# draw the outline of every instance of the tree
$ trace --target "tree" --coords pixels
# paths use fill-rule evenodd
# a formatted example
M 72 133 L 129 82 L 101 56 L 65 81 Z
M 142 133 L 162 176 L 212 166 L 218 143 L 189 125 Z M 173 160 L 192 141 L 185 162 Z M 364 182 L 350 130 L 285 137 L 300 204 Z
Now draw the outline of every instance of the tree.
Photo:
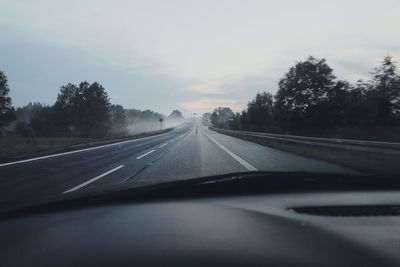
M 326 96 L 314 110 L 315 113 L 311 113 L 309 117 L 310 120 L 315 120 L 315 123 L 311 123 L 311 125 L 329 127 L 337 127 L 343 125 L 346 116 L 345 112 L 348 105 L 348 100 L 350 85 L 348 82 L 339 80 L 340 81 L 335 82 L 333 87 L 327 91 Z
M 310 57 L 305 61 L 295 63 L 279 82 L 279 87 L 274 100 L 269 93 L 259 93 L 248 103 L 247 110 L 243 110 L 241 114 L 231 115 L 229 119 L 224 118 L 224 111 L 221 107 L 214 110 L 210 117 L 213 124 L 217 127 L 229 127 L 233 129 L 256 131 L 268 131 L 305 133 L 321 129 L 325 132 L 332 130 L 347 131 L 346 127 L 360 127 L 393 126 L 400 125 L 400 76 L 391 57 L 385 57 L 381 65 L 374 69 L 372 80 L 365 82 L 360 80 L 354 86 L 343 80 L 337 80 L 325 59 L 318 59 Z
M 83 136 L 92 137 L 96 138 L 106 136 L 108 128 L 110 124 L 110 117 L 109 113 L 110 109 L 110 103 L 109 98 L 103 86 L 96 82 L 90 84 L 87 82 L 81 82 L 79 86 L 79 92 L 77 101 L 78 107 L 76 111 L 80 113 L 81 117 L 77 124 L 78 128 L 82 131 Z
M 368 107 L 367 102 L 367 93 L 370 89 L 371 85 L 359 79 L 356 84 L 349 87 L 345 101 L 343 102 L 345 106 L 344 108 L 343 125 L 348 126 L 367 125 L 371 126 L 371 124 L 374 120 L 375 115 L 370 116 L 375 113 L 372 109 L 372 107 Z
M 179 110 L 173 110 L 171 114 L 168 117 L 168 119 L 177 120 L 182 120 L 184 118 L 182 114 Z
M 218 115 L 217 109 L 215 109 L 211 114 L 210 119 L 212 123 L 213 125 L 214 123 L 214 126 L 217 124 L 219 116 Z
M 313 57 L 309 57 L 306 61 L 296 63 L 296 65 L 290 68 L 283 78 L 279 82 L 279 89 L 276 95 L 276 109 L 277 113 L 276 122 L 285 128 L 297 128 L 307 126 L 318 126 L 327 124 L 326 115 L 326 111 L 330 108 L 328 103 L 332 103 L 336 100 L 331 99 L 332 96 L 339 95 L 341 90 L 344 90 L 344 84 L 338 84 L 335 80 L 332 69 L 328 65 L 325 59 L 317 59 Z
M 110 107 L 111 105 L 107 94 L 103 86 L 96 82 L 89 84 L 87 81 L 79 83 L 79 87 L 70 83 L 65 86 L 62 86 L 56 102 L 54 106 L 57 117 L 70 132 L 73 135 L 96 138 L 105 136 L 110 125 Z
M 16 127 L 16 132 L 23 136 L 27 138 L 28 142 L 34 142 L 34 132 L 30 125 L 30 124 L 26 123 L 28 122 L 23 121 L 19 121 L 21 122 L 17 122 Z
M 29 102 L 28 104 L 22 107 L 18 107 L 16 110 L 16 120 L 19 122 L 25 122 L 29 123 L 36 112 L 37 112 L 43 108 L 43 106 L 41 103 L 37 102 L 31 103 L 33 102 Z
M 376 124 L 386 125 L 391 124 L 397 120 L 398 124 L 400 117 L 400 76 L 397 71 L 395 64 L 390 56 L 386 56 L 381 65 L 374 70 L 373 74 L 373 78 L 371 82 L 373 89 L 369 91 L 369 96 L 371 102 L 372 98 L 377 105 Z
M 115 134 L 126 134 L 127 128 L 127 117 L 124 109 L 123 106 L 119 105 L 112 105 L 111 108 L 111 116 L 112 132 Z
M 230 120 L 229 125 L 230 129 L 237 130 L 241 130 L 242 126 L 241 125 L 240 119 L 241 117 L 240 113 L 236 113 L 233 117 L 231 121 Z
M 215 109 L 210 118 L 212 123 L 214 124 L 214 126 L 222 128 L 228 128 L 230 120 L 234 117 L 234 114 L 232 110 L 228 107 L 217 107 L 219 108 Z
M 58 94 L 56 102 L 53 107 L 54 115 L 54 122 L 57 129 L 57 135 L 63 136 L 67 136 L 74 135 L 78 136 L 76 123 L 80 120 L 80 116 L 78 108 L 79 89 L 75 84 L 69 83 L 60 87 L 60 93 Z
M 273 96 L 268 93 L 264 92 L 262 93 L 258 93 L 255 98 L 248 103 L 247 116 L 248 124 L 251 125 L 249 130 L 266 130 L 272 127 L 272 119 L 274 106 L 273 105 Z
M 54 107 L 40 105 L 36 107 L 35 111 L 32 116 L 30 120 L 30 125 L 33 131 L 36 136 L 66 136 L 66 129 L 64 124 L 59 119 L 56 112 L 54 111 Z
M 249 130 L 250 126 L 249 128 L 248 115 L 248 114 L 246 110 L 242 110 L 242 112 L 240 116 L 240 126 L 241 130 Z
M 3 132 L 3 128 L 10 122 L 14 120 L 15 120 L 15 111 L 13 107 L 12 108 L 11 98 L 8 96 L 9 92 L 8 81 L 6 76 L 1 70 L 0 73 L 0 127 L 1 133 Z
M 128 127 L 129 131 L 131 134 L 138 133 L 142 133 L 148 131 L 154 131 L 159 129 L 159 124 L 160 126 L 159 119 L 161 118 L 165 119 L 165 116 L 162 114 L 148 110 L 143 111 L 134 109 L 128 109 L 126 111 L 128 123 Z

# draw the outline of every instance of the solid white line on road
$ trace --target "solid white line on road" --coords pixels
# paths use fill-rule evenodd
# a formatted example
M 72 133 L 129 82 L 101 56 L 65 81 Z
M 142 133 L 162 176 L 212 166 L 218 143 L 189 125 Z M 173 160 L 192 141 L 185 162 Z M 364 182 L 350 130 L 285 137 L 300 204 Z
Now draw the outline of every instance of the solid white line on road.
M 71 154 L 88 151 L 103 148 L 122 144 L 126 143 L 139 141 L 143 140 L 158 137 L 169 133 L 171 132 L 167 132 L 159 135 L 157 135 L 129 140 L 110 144 L 93 147 L 89 148 L 76 150 L 67 152 L 49 155 L 40 157 L 32 158 L 24 160 L 17 161 L 6 163 L 0 164 L 0 167 L 17 164 L 34 161 L 44 159 L 56 157 Z
M 152 150 L 148 152 L 136 158 L 136 159 L 140 159 L 146 156 L 155 151 L 156 150 Z
M 224 146 L 217 141 L 206 133 L 203 129 L 201 129 L 205 135 L 209 138 L 220 147 L 227 153 L 242 165 L 247 169 L 250 171 L 257 171 L 257 169 L 253 166 L 234 153 Z
M 165 146 L 169 144 L 167 143 L 164 144 L 158 147 L 161 148 Z
M 125 166 L 123 165 L 121 165 L 104 173 L 83 183 L 68 190 L 63 192 L 63 194 L 71 192 L 79 189 L 101 178 Z

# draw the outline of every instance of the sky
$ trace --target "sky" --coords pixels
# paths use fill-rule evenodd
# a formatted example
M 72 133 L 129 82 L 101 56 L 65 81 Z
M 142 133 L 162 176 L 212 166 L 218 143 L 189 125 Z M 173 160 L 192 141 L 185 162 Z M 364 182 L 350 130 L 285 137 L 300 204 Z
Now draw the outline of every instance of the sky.
M 379 65 L 384 56 L 390 55 L 400 63 L 400 0 L 360 1 L 283 0 L 275 1 L 195 0 L 97 1 L 44 1 L 0 0 L 0 68 L 8 77 L 11 97 L 15 107 L 23 106 L 31 101 L 50 105 L 54 103 L 61 85 L 69 83 L 77 84 L 81 81 L 98 82 L 105 87 L 113 104 L 122 104 L 125 108 L 150 109 L 167 115 L 174 109 L 179 109 L 185 114 L 209 112 L 219 106 L 229 106 L 235 111 L 241 111 L 257 92 L 267 91 L 274 94 L 278 88 L 278 81 L 290 67 L 312 55 L 318 58 L 325 58 L 338 78 L 354 82 L 359 79 L 367 79 L 373 68 Z

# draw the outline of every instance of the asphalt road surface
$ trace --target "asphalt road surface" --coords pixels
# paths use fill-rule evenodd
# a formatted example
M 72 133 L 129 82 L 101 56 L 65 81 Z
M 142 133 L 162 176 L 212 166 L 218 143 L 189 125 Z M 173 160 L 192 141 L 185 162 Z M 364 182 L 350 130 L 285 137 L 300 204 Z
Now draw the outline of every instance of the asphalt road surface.
M 351 170 L 337 165 L 301 156 L 260 145 L 214 132 L 203 126 L 199 119 L 194 119 L 170 132 L 159 135 L 86 149 L 52 155 L 40 158 L 34 158 L 18 162 L 0 164 L 0 209 L 40 199 L 69 193 L 79 190 L 96 189 L 123 183 L 131 186 L 139 186 L 153 183 L 206 176 L 233 172 L 263 170 L 268 171 L 299 171 L 322 172 L 347 172 Z

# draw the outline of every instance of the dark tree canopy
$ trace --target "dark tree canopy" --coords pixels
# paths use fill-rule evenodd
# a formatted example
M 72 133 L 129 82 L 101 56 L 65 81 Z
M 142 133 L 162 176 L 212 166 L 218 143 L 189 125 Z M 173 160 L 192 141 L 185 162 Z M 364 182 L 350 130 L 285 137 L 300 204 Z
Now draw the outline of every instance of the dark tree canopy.
M 247 105 L 247 109 L 235 114 L 229 107 L 218 107 L 211 113 L 202 114 L 205 120 L 210 120 L 217 127 L 245 130 L 287 133 L 298 133 L 305 129 L 317 130 L 324 129 L 337 129 L 349 127 L 400 127 L 400 76 L 392 57 L 385 57 L 380 66 L 374 69 L 371 79 L 366 82 L 362 81 L 352 84 L 342 80 L 337 80 L 326 60 L 310 57 L 303 61 L 298 62 L 288 70 L 278 84 L 279 87 L 275 95 L 265 92 L 258 93 Z M 46 106 L 39 103 L 31 103 L 14 111 L 12 107 L 7 78 L 0 70 L 0 131 L 4 133 L 5 126 L 17 117 L 17 122 L 9 126 L 6 130 L 14 128 L 21 134 L 28 137 L 37 136 L 75 136 L 97 138 L 107 136 L 123 135 L 158 130 L 161 122 L 184 119 L 180 110 L 174 110 L 167 118 L 163 115 L 149 110 L 124 109 L 121 105 L 111 105 L 105 89 L 97 81 L 91 84 L 85 81 L 77 85 L 71 83 L 61 86 L 56 103 L 52 106 Z
M 51 106 L 42 105 L 41 103 L 31 103 L 17 109 L 16 114 L 16 123 L 10 126 L 10 130 L 13 130 L 23 136 L 31 138 L 43 136 L 44 137 L 78 137 L 101 138 L 106 136 L 111 137 L 117 137 L 157 130 L 158 130 L 160 125 L 159 120 L 164 120 L 165 116 L 159 113 L 148 110 L 125 109 L 120 105 L 111 105 L 105 88 L 97 82 L 91 83 L 84 81 L 78 85 L 71 83 L 61 86 L 55 104 Z M 13 111 L 11 107 L 11 100 L 7 95 L 9 91 L 7 84 L 7 80 L 4 74 L 0 72 L 1 76 L 2 93 L 4 110 L 9 109 Z M 175 109 L 170 116 L 177 118 L 183 118 L 181 113 Z M 1 116 L 3 123 L 5 116 Z
M 137 121 L 158 121 L 159 119 L 164 117 L 162 114 L 148 110 L 140 111 L 142 110 L 132 109 L 128 109 L 127 112 L 128 119 L 132 125 L 134 123 Z
M 37 112 L 43 108 L 43 106 L 42 104 L 38 102 L 34 102 L 34 103 L 31 102 L 26 105 L 22 107 L 18 107 L 16 110 L 16 118 L 18 122 L 22 122 L 23 121 L 29 123 L 36 112 Z
M 262 93 L 258 93 L 255 98 L 248 103 L 247 114 L 247 119 L 251 129 L 256 131 L 261 130 L 266 130 L 270 127 L 272 123 L 273 109 L 273 96 L 268 93 L 264 92 Z
M 384 125 L 392 123 L 400 117 L 400 77 L 396 67 L 391 57 L 387 56 L 379 67 L 374 69 L 372 82 L 371 82 L 373 90 L 369 93 L 370 102 L 374 102 L 378 105 L 375 107 L 376 115 L 376 119 L 375 123 Z
M 110 124 L 110 103 L 109 98 L 103 86 L 96 82 L 89 84 L 87 81 L 79 83 L 79 87 L 70 83 L 60 88 L 60 92 L 54 107 L 57 113 L 59 119 L 68 130 L 72 132 L 73 135 L 88 137 L 101 137 L 107 135 L 107 130 Z
M 234 115 L 233 111 L 228 107 L 219 107 L 214 110 L 210 117 L 212 123 L 218 127 L 224 128 L 228 128 L 229 126 L 230 121 L 233 119 Z
M 168 117 L 168 119 L 179 120 L 183 119 L 183 117 L 182 113 L 178 110 L 173 110 L 171 114 Z
M 1 70 L 0 72 L 0 130 L 2 130 L 4 126 L 8 125 L 7 124 L 15 119 L 15 111 L 11 103 L 11 99 L 8 95 L 10 90 L 8 86 L 8 81 L 6 76 Z
M 127 129 L 127 116 L 125 110 L 122 105 L 112 105 L 110 110 L 111 118 L 111 131 L 115 134 L 122 135 L 126 133 Z
M 65 132 L 65 128 L 62 124 L 62 121 L 58 120 L 57 114 L 54 112 L 54 108 L 47 106 L 39 106 L 34 112 L 30 120 L 30 124 L 32 128 L 37 136 L 69 136 Z
M 300 127 L 299 122 L 303 125 L 309 124 L 311 126 L 323 125 L 327 120 L 321 114 L 332 108 L 331 103 L 337 103 L 337 98 L 339 98 L 345 93 L 342 91 L 347 85 L 342 82 L 337 82 L 332 70 L 327 63 L 325 59 L 317 59 L 313 57 L 309 57 L 306 61 L 295 63 L 297 64 L 289 69 L 289 70 L 279 82 L 279 89 L 276 95 L 276 103 L 277 119 L 288 127 Z
M 304 112 L 308 109 L 312 108 L 316 106 L 327 97 L 327 92 L 333 88 L 335 84 L 335 76 L 333 75 L 333 71 L 327 64 L 325 59 L 320 60 L 310 56 L 306 61 L 298 62 L 295 66 L 291 67 L 284 77 L 279 82 L 279 89 L 277 95 L 277 99 L 278 103 L 284 106 L 288 110 L 292 110 L 300 112 Z
M 356 84 L 352 85 L 345 81 L 337 80 L 325 59 L 318 59 L 310 57 L 305 61 L 295 63 L 279 82 L 279 89 L 274 97 L 267 93 L 257 94 L 255 98 L 248 103 L 248 107 L 241 114 L 237 113 L 229 125 L 233 129 L 247 130 L 254 131 L 291 132 L 300 133 L 306 131 L 317 131 L 325 129 L 338 129 L 348 127 L 396 127 L 400 125 L 400 76 L 391 57 L 385 57 L 381 65 L 374 69 L 371 80 L 366 82 L 360 80 Z M 215 126 L 222 125 L 218 121 L 218 112 L 214 111 L 212 118 Z

